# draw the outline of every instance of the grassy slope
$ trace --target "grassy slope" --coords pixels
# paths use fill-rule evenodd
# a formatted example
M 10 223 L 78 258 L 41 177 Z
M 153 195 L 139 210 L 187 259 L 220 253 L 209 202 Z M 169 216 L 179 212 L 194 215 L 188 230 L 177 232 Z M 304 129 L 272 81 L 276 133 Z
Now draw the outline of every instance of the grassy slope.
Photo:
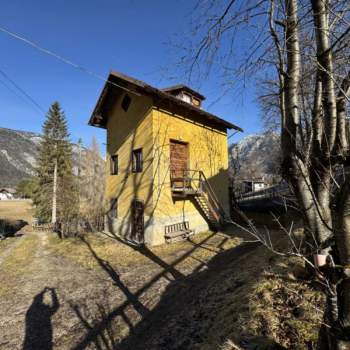
M 216 242 L 209 239 L 204 245 L 198 243 L 210 238 L 210 234 L 204 234 L 193 238 L 200 247 L 174 267 L 188 277 L 170 283 L 159 301 L 155 299 L 148 303 L 155 305 L 150 314 L 138 323 L 134 329 L 134 333 L 122 341 L 121 349 L 161 349 L 165 347 L 169 349 L 199 349 L 203 350 L 216 349 L 223 345 L 228 349 L 236 349 L 229 343 L 240 344 L 257 344 L 260 349 L 269 348 L 270 344 L 278 343 L 289 349 L 304 349 L 315 343 L 322 316 L 323 299 L 321 294 L 302 278 L 303 274 L 302 262 L 296 259 L 289 259 L 278 257 L 255 244 L 237 246 L 241 239 L 228 237 L 219 249 Z M 144 266 L 146 271 L 151 263 L 148 257 L 129 247 L 98 236 L 89 236 L 88 241 L 98 255 L 115 267 L 131 270 L 135 267 Z M 52 238 L 51 245 L 55 252 L 70 258 L 86 267 L 95 268 L 99 265 L 84 244 L 75 239 L 62 241 Z M 189 241 L 151 249 L 154 255 L 170 264 L 194 247 Z M 282 247 L 286 244 L 283 239 L 279 243 Z

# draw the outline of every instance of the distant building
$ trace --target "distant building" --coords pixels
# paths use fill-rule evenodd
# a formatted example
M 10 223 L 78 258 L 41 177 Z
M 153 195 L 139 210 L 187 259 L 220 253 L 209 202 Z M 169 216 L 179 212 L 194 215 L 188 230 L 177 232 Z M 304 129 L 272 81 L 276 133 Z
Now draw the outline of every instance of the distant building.
M 242 130 L 233 124 L 203 110 L 201 105 L 205 97 L 183 84 L 164 89 L 157 89 L 143 82 L 119 73 L 111 72 L 88 124 L 107 130 L 107 179 L 106 194 L 110 203 L 107 227 L 109 231 L 134 242 L 156 245 L 180 237 L 184 237 L 190 232 L 197 232 L 219 228 L 229 214 L 227 130 L 231 129 Z
M 0 200 L 11 200 L 15 198 L 15 196 L 16 190 L 11 188 L 0 188 Z
M 257 179 L 253 180 L 244 180 L 242 181 L 243 193 L 254 192 L 264 189 L 266 186 L 266 184 L 264 180 L 262 179 Z

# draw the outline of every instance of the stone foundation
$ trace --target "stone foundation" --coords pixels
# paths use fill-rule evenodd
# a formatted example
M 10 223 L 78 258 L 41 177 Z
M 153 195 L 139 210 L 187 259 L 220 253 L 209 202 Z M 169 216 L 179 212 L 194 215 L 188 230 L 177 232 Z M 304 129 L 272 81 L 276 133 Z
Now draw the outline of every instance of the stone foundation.
M 145 243 L 146 245 L 153 246 L 160 245 L 165 243 L 165 226 L 187 221 L 189 222 L 189 228 L 195 233 L 203 232 L 209 230 L 209 226 L 203 217 L 197 212 L 189 212 L 181 215 L 169 217 L 150 217 L 145 215 L 144 220 L 145 225 L 144 230 L 144 237 L 133 237 L 132 228 L 132 223 L 130 214 L 126 217 L 122 219 L 118 218 L 111 220 L 107 218 L 106 223 L 107 225 L 106 230 L 122 238 L 138 243 Z

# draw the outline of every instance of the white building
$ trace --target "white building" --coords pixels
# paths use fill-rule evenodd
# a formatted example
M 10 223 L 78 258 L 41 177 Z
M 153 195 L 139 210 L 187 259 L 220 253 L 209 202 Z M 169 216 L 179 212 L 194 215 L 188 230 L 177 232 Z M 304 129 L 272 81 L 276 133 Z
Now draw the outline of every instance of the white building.
M 0 188 L 0 200 L 11 200 L 15 198 L 14 195 L 16 191 L 14 189 L 8 188 Z
M 266 186 L 264 180 L 244 180 L 243 182 L 242 180 L 243 186 L 243 191 L 244 193 L 251 192 L 255 192 L 264 189 Z

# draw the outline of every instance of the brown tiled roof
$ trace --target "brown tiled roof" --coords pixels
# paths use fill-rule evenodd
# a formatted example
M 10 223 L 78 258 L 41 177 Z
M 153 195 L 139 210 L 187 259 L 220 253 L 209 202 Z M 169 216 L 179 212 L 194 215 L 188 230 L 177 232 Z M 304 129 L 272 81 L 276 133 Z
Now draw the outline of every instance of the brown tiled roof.
M 89 125 L 105 128 L 106 120 L 105 121 L 106 116 L 102 114 L 104 109 L 105 109 L 106 97 L 111 90 L 117 88 L 123 89 L 127 91 L 131 94 L 141 95 L 142 94 L 149 95 L 169 106 L 173 105 L 182 107 L 192 114 L 198 116 L 200 116 L 210 121 L 228 129 L 234 129 L 239 131 L 243 131 L 241 128 L 229 122 L 199 108 L 186 102 L 181 100 L 167 92 L 151 86 L 142 81 L 133 78 L 118 72 L 112 71 L 109 75 L 108 79 L 102 91 L 98 101 L 89 121 Z

